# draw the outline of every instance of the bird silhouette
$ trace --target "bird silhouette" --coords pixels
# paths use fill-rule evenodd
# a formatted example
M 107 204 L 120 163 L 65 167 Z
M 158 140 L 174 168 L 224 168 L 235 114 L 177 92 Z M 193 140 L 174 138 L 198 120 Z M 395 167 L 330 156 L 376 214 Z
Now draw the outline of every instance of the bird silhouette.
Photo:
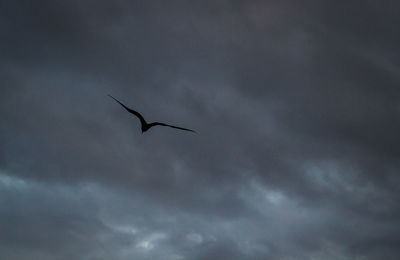
M 189 129 L 181 127 L 171 125 L 159 122 L 157 122 L 147 123 L 143 116 L 138 112 L 129 108 L 122 103 L 111 95 L 107 95 L 110 97 L 120 104 L 123 107 L 129 112 L 139 118 L 141 125 L 141 129 L 142 133 L 143 133 L 149 130 L 151 127 L 156 126 L 165 126 L 177 129 L 194 132 L 194 133 L 198 133 L 196 131 Z

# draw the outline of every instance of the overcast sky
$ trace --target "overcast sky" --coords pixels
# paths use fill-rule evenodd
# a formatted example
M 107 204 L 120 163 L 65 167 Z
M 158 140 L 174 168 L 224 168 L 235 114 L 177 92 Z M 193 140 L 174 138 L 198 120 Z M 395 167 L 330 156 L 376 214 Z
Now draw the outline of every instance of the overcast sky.
M 41 260 L 222 259 L 364 259 L 400 259 L 400 35 L 400 5 L 397 0 L 363 1 L 296 0 L 244 1 L 210 0 L 202 1 L 8 0 L 0 2 L 0 258 Z M 139 111 L 150 121 L 160 121 L 194 129 L 198 134 L 157 126 L 142 135 L 139 121 L 106 95 L 111 94 L 130 107 Z

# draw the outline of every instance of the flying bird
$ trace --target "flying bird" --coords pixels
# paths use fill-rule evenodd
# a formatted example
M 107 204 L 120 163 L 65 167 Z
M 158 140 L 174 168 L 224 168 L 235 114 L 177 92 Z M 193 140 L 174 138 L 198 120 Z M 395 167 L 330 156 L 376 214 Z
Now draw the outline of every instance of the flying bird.
M 171 125 L 159 122 L 157 122 L 147 123 L 143 116 L 138 112 L 129 108 L 123 104 L 118 100 L 112 96 L 111 95 L 107 95 L 113 99 L 128 111 L 134 115 L 139 118 L 141 124 L 141 128 L 142 132 L 143 133 L 150 129 L 151 127 L 156 126 L 165 126 L 173 128 L 182 130 L 189 131 L 196 133 L 196 131 L 189 129 L 181 127 Z

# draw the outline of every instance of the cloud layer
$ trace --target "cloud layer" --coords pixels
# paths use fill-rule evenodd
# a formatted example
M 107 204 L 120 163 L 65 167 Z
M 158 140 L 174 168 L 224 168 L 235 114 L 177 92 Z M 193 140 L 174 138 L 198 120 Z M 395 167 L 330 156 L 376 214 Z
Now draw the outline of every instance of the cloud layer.
M 398 2 L 388 0 L 377 3 L 353 1 L 253 1 L 151 2 L 121 0 L 113 2 L 101 1 L 17 1 L 0 4 L 1 47 L 0 80 L 2 91 L 0 98 L 0 238 L 0 250 L 7 259 L 357 259 L 397 259 L 400 253 L 397 247 L 400 240 L 400 189 L 400 108 L 399 69 Z M 197 130 L 198 135 L 159 127 L 141 135 L 138 121 L 106 95 L 111 94 L 138 111 L 151 121 L 163 121 Z

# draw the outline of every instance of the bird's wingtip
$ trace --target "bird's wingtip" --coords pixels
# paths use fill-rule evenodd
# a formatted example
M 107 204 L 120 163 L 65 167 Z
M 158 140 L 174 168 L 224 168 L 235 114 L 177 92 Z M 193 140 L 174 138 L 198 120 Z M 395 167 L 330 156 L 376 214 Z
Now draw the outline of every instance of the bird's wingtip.
M 108 95 L 108 96 L 116 101 L 118 100 L 109 94 Z

